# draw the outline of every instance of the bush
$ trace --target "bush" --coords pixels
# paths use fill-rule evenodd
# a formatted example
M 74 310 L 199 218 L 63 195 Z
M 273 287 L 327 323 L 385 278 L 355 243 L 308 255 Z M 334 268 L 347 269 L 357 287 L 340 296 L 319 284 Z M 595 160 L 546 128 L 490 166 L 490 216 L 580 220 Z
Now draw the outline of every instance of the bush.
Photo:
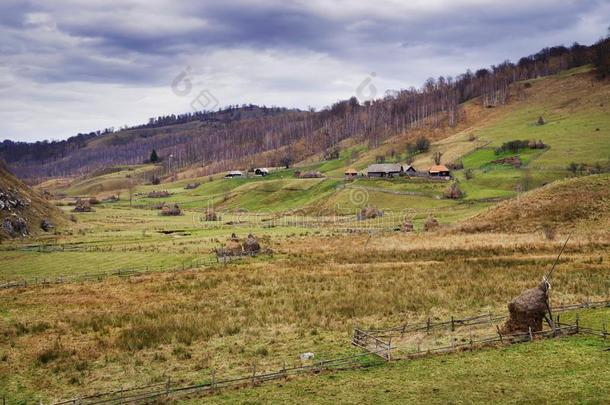
M 520 149 L 530 148 L 530 140 L 513 140 L 504 143 L 498 148 L 496 148 L 495 153 L 500 154 L 504 152 L 518 153 Z
M 466 180 L 470 180 L 474 178 L 474 171 L 473 173 L 472 169 L 469 168 L 464 171 L 464 175 Z
M 416 140 L 416 150 L 420 152 L 426 152 L 429 150 L 430 146 L 430 142 L 426 137 L 422 136 Z
M 151 184 L 153 185 L 157 185 L 161 183 L 161 179 L 157 176 L 152 176 L 151 180 Z

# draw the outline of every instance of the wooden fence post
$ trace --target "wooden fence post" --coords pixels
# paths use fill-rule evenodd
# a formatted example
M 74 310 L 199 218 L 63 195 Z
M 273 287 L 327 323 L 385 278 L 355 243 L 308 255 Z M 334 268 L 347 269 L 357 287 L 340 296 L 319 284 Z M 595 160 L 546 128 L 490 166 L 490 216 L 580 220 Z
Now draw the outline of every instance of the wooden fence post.
M 502 342 L 503 344 L 503 339 L 502 335 L 500 331 L 500 329 L 498 325 L 496 325 L 497 332 L 499 336 L 501 344 Z
M 212 370 L 211 375 L 211 389 L 213 393 L 215 390 L 215 370 Z
M 170 390 L 171 381 L 171 377 L 168 376 L 166 383 L 166 397 L 169 398 Z
M 451 331 L 454 331 L 455 328 L 454 323 L 454 316 L 451 316 Z
M 576 332 L 578 335 L 579 331 L 579 315 L 577 312 L 576 317 Z
M 428 317 L 427 322 L 427 330 L 426 328 L 427 333 L 429 333 L 431 325 L 431 321 L 430 317 Z
M 254 387 L 255 383 L 256 367 L 255 363 L 252 368 L 252 384 Z
M 529 337 L 531 342 L 533 340 L 533 336 L 531 327 L 528 327 Z

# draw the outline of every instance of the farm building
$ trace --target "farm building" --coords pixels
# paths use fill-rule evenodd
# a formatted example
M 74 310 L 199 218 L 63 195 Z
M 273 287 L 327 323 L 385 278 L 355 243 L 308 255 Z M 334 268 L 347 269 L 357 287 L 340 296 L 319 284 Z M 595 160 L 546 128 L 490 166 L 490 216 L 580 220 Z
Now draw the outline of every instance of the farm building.
M 403 165 L 403 172 L 408 175 L 415 175 L 417 172 L 415 168 L 411 165 Z
M 344 173 L 345 177 L 349 179 L 349 178 L 353 178 L 357 177 L 358 173 L 354 168 L 347 168 Z
M 232 170 L 234 171 L 229 171 L 225 176 L 225 178 L 229 178 L 240 177 L 244 176 L 242 172 L 237 170 Z
M 269 175 L 269 170 L 266 168 L 257 168 L 254 170 L 254 174 L 258 176 L 265 176 Z
M 392 177 L 399 176 L 403 171 L 402 165 L 398 164 L 373 164 L 368 167 L 367 172 L 368 177 Z
M 428 172 L 430 176 L 437 177 L 449 177 L 450 175 L 450 170 L 444 165 L 435 165 L 430 168 Z

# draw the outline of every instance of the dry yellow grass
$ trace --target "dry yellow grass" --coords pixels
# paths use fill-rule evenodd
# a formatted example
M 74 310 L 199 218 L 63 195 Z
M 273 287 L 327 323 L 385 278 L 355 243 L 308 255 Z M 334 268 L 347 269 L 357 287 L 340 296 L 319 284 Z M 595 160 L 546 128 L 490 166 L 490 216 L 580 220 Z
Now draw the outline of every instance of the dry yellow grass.
M 181 382 L 195 382 L 208 377 L 212 368 L 222 375 L 247 373 L 254 363 L 261 370 L 279 368 L 285 359 L 291 365 L 302 351 L 314 351 L 318 357 L 330 357 L 352 352 L 347 343 L 353 326 L 382 327 L 427 316 L 440 317 L 504 310 L 507 301 L 525 288 L 537 282 L 554 258 L 558 243 L 546 241 L 542 235 L 476 234 L 467 236 L 438 232 L 430 234 L 403 235 L 389 232 L 381 237 L 361 235 L 284 237 L 276 240 L 277 254 L 274 259 L 177 274 L 161 273 L 126 281 L 111 278 L 101 283 L 77 284 L 0 292 L 3 318 L 0 323 L 0 372 L 3 389 L 23 399 L 42 389 L 45 398 L 67 396 L 85 391 L 115 388 L 121 383 L 131 385 L 164 380 L 168 374 Z M 610 287 L 608 269 L 610 234 L 602 232 L 590 237 L 583 233 L 575 235 L 559 265 L 553 285 L 553 301 L 559 303 L 605 298 Z
M 464 230 L 494 230 L 520 232 L 529 232 L 539 229 L 543 226 L 559 227 L 565 230 L 577 227 L 590 230 L 601 229 L 608 229 L 610 214 L 610 175 L 603 174 L 556 181 L 544 187 L 529 192 L 507 201 L 501 203 L 469 220 L 463 227 Z

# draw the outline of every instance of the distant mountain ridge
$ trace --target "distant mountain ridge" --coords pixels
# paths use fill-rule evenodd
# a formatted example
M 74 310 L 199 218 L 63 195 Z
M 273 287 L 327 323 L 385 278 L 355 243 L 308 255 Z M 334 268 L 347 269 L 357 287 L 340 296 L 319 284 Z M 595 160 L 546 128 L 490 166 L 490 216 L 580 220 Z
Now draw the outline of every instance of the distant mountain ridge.
M 193 166 L 201 167 L 215 163 L 213 170 L 229 169 L 233 162 L 249 161 L 251 165 L 270 166 L 286 165 L 334 148 L 341 141 L 354 137 L 375 147 L 388 138 L 422 126 L 425 120 L 432 120 L 434 124 L 454 126 L 465 118 L 462 103 L 478 97 L 486 108 L 507 103 L 509 85 L 517 81 L 547 76 L 575 67 L 594 64 L 603 77 L 610 64 L 610 38 L 590 46 L 575 44 L 569 48 L 562 46 L 546 48 L 535 54 L 520 59 L 517 64 L 506 61 L 489 69 L 480 69 L 473 73 L 469 71 L 455 78 L 441 76 L 437 79 L 428 79 L 420 89 L 413 88 L 401 90 L 377 100 L 361 102 L 355 97 L 340 101 L 318 112 L 285 109 L 276 107 L 236 106 L 213 112 L 206 111 L 151 118 L 148 123 L 116 131 L 111 128 L 87 134 L 80 134 L 65 141 L 28 143 L 7 141 L 0 143 L 0 159 L 4 159 L 16 174 L 23 179 L 38 180 L 52 177 L 83 175 L 104 167 L 120 164 L 138 164 L 146 160 L 154 148 L 164 160 L 163 167 L 165 173 Z

